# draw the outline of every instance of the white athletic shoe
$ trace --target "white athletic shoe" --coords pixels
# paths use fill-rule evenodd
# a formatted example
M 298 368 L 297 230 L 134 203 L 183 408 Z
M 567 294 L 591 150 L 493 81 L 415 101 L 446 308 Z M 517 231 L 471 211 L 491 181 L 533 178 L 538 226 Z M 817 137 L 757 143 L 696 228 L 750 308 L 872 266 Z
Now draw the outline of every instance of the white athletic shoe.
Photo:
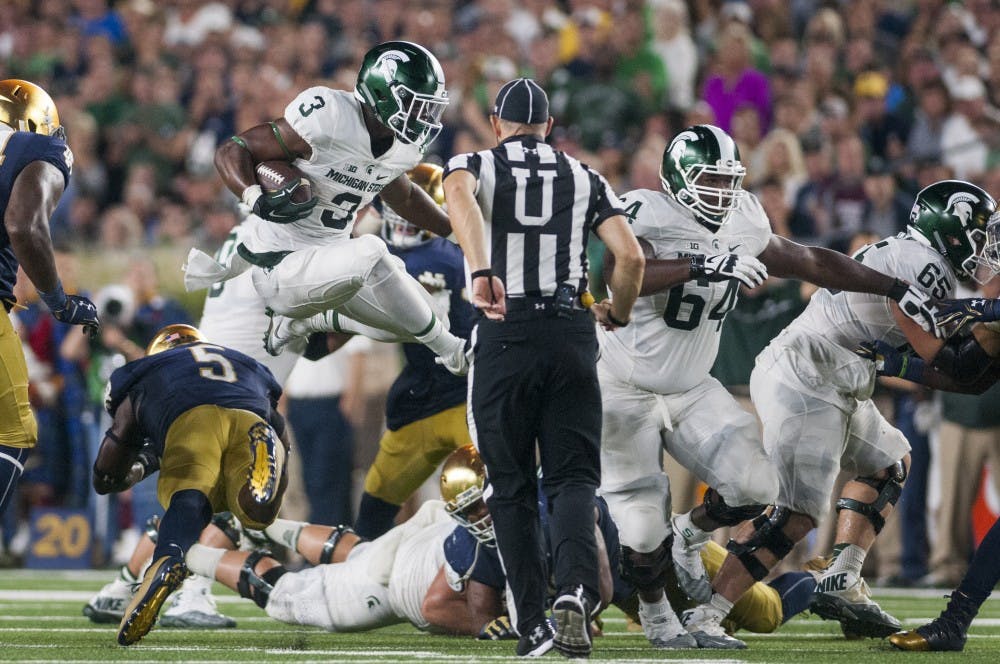
M 654 647 L 660 649 L 674 649 L 697 648 L 698 644 L 695 638 L 689 633 L 685 629 L 670 606 L 668 600 L 664 597 L 661 601 L 655 604 L 648 604 L 640 600 L 638 613 L 643 630 L 647 638 Z
M 278 356 L 283 352 L 285 348 L 295 337 L 290 331 L 290 324 L 293 319 L 274 313 L 270 308 L 265 311 L 269 318 L 268 328 L 263 340 L 265 349 L 267 353 L 273 356 Z
M 466 340 L 456 337 L 454 346 L 450 350 L 436 358 L 435 362 L 443 366 L 451 373 L 460 376 L 467 375 L 469 368 L 469 356 L 466 350 Z
M 124 615 L 125 610 L 132 598 L 134 588 L 136 584 L 125 581 L 119 575 L 116 579 L 104 586 L 83 608 L 83 613 L 91 622 L 100 624 L 109 623 L 120 623 Z
M 677 523 L 677 515 L 671 518 L 674 535 L 671 552 L 679 584 L 682 590 L 693 600 L 699 604 L 707 603 L 711 598 L 713 590 L 701 558 L 701 551 L 708 539 L 707 535 L 700 541 L 686 539 L 682 530 Z
M 171 628 L 210 629 L 236 628 L 236 621 L 220 613 L 210 589 L 211 581 L 205 577 L 194 575 L 186 580 L 178 592 L 171 598 L 172 603 L 160 618 L 160 626 Z
M 728 635 L 722 627 L 721 622 L 725 617 L 712 607 L 701 605 L 683 612 L 681 620 L 684 627 L 694 638 L 699 648 L 726 649 L 746 649 L 746 644 L 740 640 Z
M 845 633 L 874 638 L 884 638 L 901 630 L 901 625 L 898 620 L 883 610 L 871 597 L 870 589 L 864 579 L 852 572 L 827 570 L 818 579 L 810 607 L 811 611 L 825 619 L 840 621 Z

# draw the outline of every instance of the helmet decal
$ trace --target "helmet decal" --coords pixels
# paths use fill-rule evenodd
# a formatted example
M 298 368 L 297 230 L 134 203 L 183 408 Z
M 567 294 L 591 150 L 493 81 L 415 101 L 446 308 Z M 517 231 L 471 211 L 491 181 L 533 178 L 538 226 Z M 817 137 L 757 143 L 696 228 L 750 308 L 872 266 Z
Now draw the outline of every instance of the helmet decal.
M 980 203 L 980 199 L 969 192 L 956 192 L 949 197 L 946 204 L 945 211 L 959 217 L 963 226 L 968 224 L 972 217 L 973 213 L 972 205 Z
M 409 62 L 411 58 L 405 53 L 398 50 L 390 50 L 380 55 L 373 65 L 373 68 L 379 70 L 387 81 L 394 79 L 398 68 L 398 62 Z

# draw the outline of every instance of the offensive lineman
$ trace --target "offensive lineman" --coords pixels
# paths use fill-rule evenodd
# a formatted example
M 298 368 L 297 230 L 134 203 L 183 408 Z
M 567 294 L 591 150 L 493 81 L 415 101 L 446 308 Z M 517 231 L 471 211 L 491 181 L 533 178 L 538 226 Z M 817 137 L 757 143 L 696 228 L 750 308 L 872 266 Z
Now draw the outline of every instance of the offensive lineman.
M 444 237 L 451 233 L 447 217 L 421 188 L 412 184 L 405 174 L 416 165 L 441 128 L 439 118 L 448 102 L 441 65 L 429 51 L 413 43 L 397 41 L 383 43 L 367 51 L 352 94 L 319 86 L 305 90 L 286 108 L 284 117 L 249 129 L 218 148 L 215 164 L 225 184 L 264 222 L 254 226 L 225 265 L 194 249 L 187 260 L 185 282 L 189 290 L 205 287 L 251 270 L 255 288 L 275 314 L 267 331 L 268 351 L 277 355 L 291 338 L 308 334 L 309 318 L 335 310 L 345 316 L 423 343 L 433 350 L 450 371 L 461 374 L 468 370 L 463 340 L 451 335 L 423 298 L 418 285 L 389 254 L 384 241 L 372 235 L 350 238 L 357 212 L 379 195 L 402 216 Z M 295 203 L 291 198 L 298 181 L 277 192 L 263 193 L 255 178 L 255 164 L 270 160 L 288 160 L 308 177 L 316 195 L 309 202 Z
M 29 405 L 27 369 L 19 336 L 15 333 L 8 314 L 16 304 L 13 289 L 19 262 L 53 316 L 61 322 L 83 326 L 85 333 L 95 336 L 99 326 L 96 308 L 89 299 L 76 295 L 66 295 L 55 267 L 48 223 L 68 181 L 73 160 L 54 102 L 43 89 L 27 81 L 11 79 L 0 82 L 0 214 L 3 224 L 0 228 L 0 295 L 5 311 L 0 318 L 0 451 L 0 516 L 3 512 L 23 470 L 28 451 L 37 443 L 37 424 Z
M 775 509 L 745 525 L 730 544 L 730 553 L 714 583 L 713 601 L 684 613 L 685 624 L 719 620 L 753 580 L 762 578 L 825 515 L 837 472 L 843 467 L 859 474 L 845 486 L 837 503 L 838 519 L 833 559 L 818 582 L 811 609 L 823 617 L 838 620 L 853 633 L 882 638 L 898 630 L 900 623 L 871 600 L 860 571 L 867 552 L 899 497 L 909 462 L 909 446 L 903 435 L 886 421 L 870 400 L 875 380 L 874 366 L 853 352 L 859 342 L 871 339 L 896 347 L 909 342 L 925 360 L 931 360 L 941 344 L 927 344 L 928 336 L 891 303 L 871 295 L 821 289 L 802 313 L 759 354 L 750 380 L 751 395 L 763 425 L 764 445 L 777 468 L 779 491 Z M 862 248 L 854 260 L 918 284 L 935 299 L 950 297 L 958 280 L 972 279 L 986 238 L 987 221 L 996 210 L 996 202 L 982 189 L 966 182 L 938 181 L 917 194 L 907 232 Z
M 898 300 L 923 326 L 933 327 L 933 313 L 926 307 L 927 296 L 907 284 L 827 249 L 802 246 L 772 234 L 769 221 L 755 196 L 740 188 L 745 171 L 734 140 L 712 125 L 696 125 L 681 132 L 666 146 L 661 165 L 662 192 L 637 190 L 621 196 L 634 231 L 647 252 L 646 268 L 633 324 L 613 334 L 602 334 L 599 367 L 603 406 L 601 490 L 619 527 L 623 549 L 623 573 L 640 591 L 640 614 L 647 638 L 658 648 L 688 647 L 689 638 L 671 610 L 661 588 L 674 556 L 678 577 L 688 594 L 702 602 L 712 600 L 721 609 L 704 619 L 690 620 L 684 625 L 701 647 L 743 647 L 743 643 L 726 635 L 720 624 L 736 598 L 713 596 L 698 553 L 712 529 L 737 524 L 760 513 L 778 494 L 778 479 L 761 443 L 756 422 L 709 372 L 717 354 L 721 325 L 736 302 L 740 282 L 753 288 L 769 274 L 801 279 L 831 288 L 868 292 Z M 668 477 L 661 470 L 662 448 L 710 486 L 703 504 L 670 522 Z

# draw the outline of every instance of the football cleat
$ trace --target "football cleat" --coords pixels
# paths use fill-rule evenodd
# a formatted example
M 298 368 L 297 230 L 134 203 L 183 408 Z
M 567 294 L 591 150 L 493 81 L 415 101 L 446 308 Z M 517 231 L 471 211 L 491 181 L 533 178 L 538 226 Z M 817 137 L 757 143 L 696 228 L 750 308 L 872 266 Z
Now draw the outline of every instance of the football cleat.
M 683 591 L 694 601 L 699 604 L 706 603 L 712 598 L 712 588 L 701 558 L 701 551 L 708 537 L 701 541 L 688 541 L 684 536 L 682 531 L 676 524 L 676 515 L 672 519 L 674 534 L 672 542 L 671 553 L 677 577 L 678 583 Z
M 644 633 L 654 648 L 661 649 L 674 649 L 697 648 L 698 644 L 694 637 L 689 633 L 685 629 L 670 606 L 668 601 L 665 597 L 659 602 L 651 605 L 640 601 L 639 610 L 640 622 Z
M 968 627 L 978 611 L 978 607 L 968 597 L 956 590 L 951 594 L 951 598 L 945 610 L 941 612 L 940 616 L 931 622 L 913 630 L 891 635 L 888 640 L 896 648 L 908 651 L 962 651 L 966 642 Z
M 590 612 L 587 601 L 583 594 L 583 586 L 578 586 L 573 592 L 561 595 L 554 601 L 552 608 L 552 615 L 556 623 L 556 628 L 553 643 L 556 649 L 567 658 L 588 657 L 592 649 L 592 644 L 590 618 Z
M 727 634 L 720 624 L 725 617 L 709 606 L 701 605 L 684 612 L 681 617 L 681 622 L 685 628 L 695 640 L 699 648 L 722 649 L 746 649 L 746 643 Z
M 125 614 L 125 610 L 133 595 L 133 588 L 135 584 L 124 580 L 120 576 L 104 586 L 97 595 L 90 599 L 83 609 L 83 613 L 92 623 L 103 624 L 120 622 Z
M 147 570 L 140 585 L 125 612 L 118 631 L 117 640 L 120 645 L 127 646 L 138 642 L 151 630 L 164 603 L 169 595 L 180 587 L 188 572 L 182 555 L 173 555 L 160 557 Z
M 167 628 L 211 629 L 236 628 L 236 621 L 220 613 L 210 589 L 212 581 L 200 575 L 192 575 L 183 584 L 180 590 L 172 598 L 172 602 L 160 620 L 160 626 Z
M 451 373 L 458 376 L 463 376 L 468 374 L 469 366 L 469 354 L 466 349 L 466 340 L 456 337 L 456 341 L 454 345 L 450 350 L 436 358 L 435 362 L 443 366 Z
M 251 464 L 248 470 L 248 485 L 253 500 L 262 505 L 269 504 L 276 497 L 283 468 L 284 461 L 283 448 L 279 443 L 273 429 L 264 422 L 257 422 L 248 431 L 251 457 Z
M 810 610 L 824 619 L 840 621 L 845 635 L 858 636 L 873 638 L 884 638 L 899 631 L 901 626 L 899 621 L 887 613 L 872 599 L 867 583 L 854 573 L 842 571 L 828 571 L 818 578 L 816 588 L 811 601 Z
M 545 654 L 551 650 L 554 644 L 554 636 L 552 627 L 547 619 L 526 632 L 524 635 L 520 636 L 516 648 L 516 654 L 520 657 L 539 657 Z
M 293 319 L 277 314 L 269 308 L 265 310 L 269 320 L 268 327 L 263 340 L 264 347 L 267 353 L 272 356 L 277 356 L 281 355 L 285 348 L 295 337 L 290 331 L 290 325 Z

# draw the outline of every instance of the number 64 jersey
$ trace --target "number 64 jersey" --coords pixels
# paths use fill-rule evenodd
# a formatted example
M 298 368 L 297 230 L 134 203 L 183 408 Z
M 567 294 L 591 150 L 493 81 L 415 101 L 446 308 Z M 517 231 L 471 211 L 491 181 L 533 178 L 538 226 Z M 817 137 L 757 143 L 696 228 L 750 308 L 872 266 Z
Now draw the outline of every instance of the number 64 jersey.
M 707 377 L 717 355 L 722 325 L 726 315 L 736 305 L 739 286 L 737 281 L 713 282 L 698 280 L 678 285 L 667 291 L 639 297 L 633 309 L 631 325 L 609 333 L 599 329 L 601 348 L 601 367 L 620 381 L 657 394 L 673 394 L 689 390 Z M 739 207 L 715 234 L 697 222 L 691 212 L 664 193 L 650 190 L 635 190 L 620 197 L 636 236 L 648 242 L 654 250 L 656 259 L 674 259 L 688 256 L 732 253 L 757 257 L 767 246 L 772 234 L 769 221 L 756 197 L 746 191 Z

